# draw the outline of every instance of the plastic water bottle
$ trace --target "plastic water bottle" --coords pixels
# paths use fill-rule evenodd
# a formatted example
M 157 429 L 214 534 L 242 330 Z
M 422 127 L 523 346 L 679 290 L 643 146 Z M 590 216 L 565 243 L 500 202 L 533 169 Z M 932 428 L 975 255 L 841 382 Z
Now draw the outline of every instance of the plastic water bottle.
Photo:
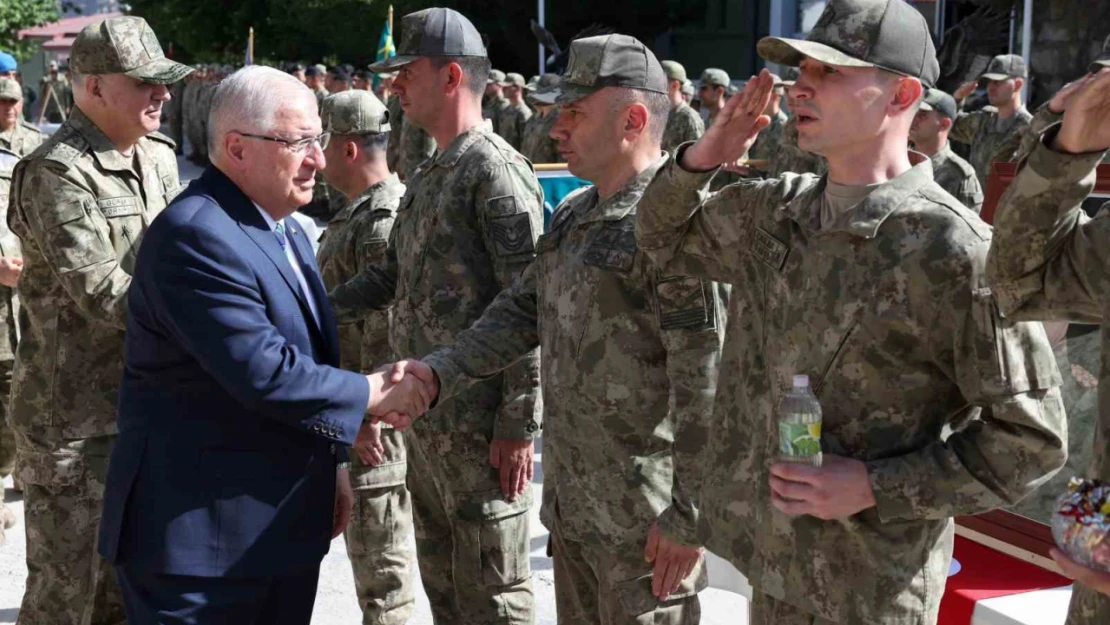
M 786 462 L 800 463 L 815 466 L 822 466 L 821 431 L 822 413 L 820 404 L 810 388 L 808 375 L 794 375 L 793 380 L 793 388 L 783 399 L 779 408 L 779 426 L 780 460 Z

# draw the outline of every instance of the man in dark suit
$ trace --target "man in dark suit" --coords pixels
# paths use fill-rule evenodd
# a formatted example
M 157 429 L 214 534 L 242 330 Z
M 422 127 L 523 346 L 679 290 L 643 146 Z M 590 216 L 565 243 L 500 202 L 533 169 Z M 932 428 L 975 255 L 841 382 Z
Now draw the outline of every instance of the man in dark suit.
M 100 553 L 116 565 L 131 624 L 308 624 L 311 615 L 321 559 L 348 521 L 352 497 L 345 465 L 347 446 L 354 443 L 367 414 L 418 414 L 427 409 L 428 396 L 418 378 L 406 377 L 393 384 L 380 372 L 366 376 L 340 370 L 336 324 L 306 235 L 288 215 L 311 200 L 314 176 L 324 165 L 320 119 L 313 94 L 293 77 L 273 69 L 249 66 L 225 80 L 216 92 L 210 114 L 209 139 L 212 166 L 154 221 L 143 240 L 130 293 L 124 374 L 119 397 L 119 437 L 111 457 L 99 543 Z

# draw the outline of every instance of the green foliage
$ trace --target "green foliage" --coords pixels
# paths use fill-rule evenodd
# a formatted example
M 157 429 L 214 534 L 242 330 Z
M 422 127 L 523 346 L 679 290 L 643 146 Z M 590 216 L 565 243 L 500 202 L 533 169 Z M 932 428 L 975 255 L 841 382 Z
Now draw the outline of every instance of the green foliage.
M 336 59 L 362 67 L 374 61 L 378 39 L 390 4 L 394 5 L 394 37 L 399 41 L 401 17 L 407 13 L 431 6 L 449 6 L 467 15 L 488 38 L 490 54 L 498 67 L 530 75 L 536 71 L 537 43 L 530 30 L 528 21 L 536 16 L 536 0 L 240 0 L 234 3 L 221 0 L 131 0 L 132 12 L 149 20 L 165 49 L 172 41 L 175 58 L 184 62 L 216 62 L 239 63 L 243 59 L 249 27 L 255 29 L 255 57 L 312 63 Z M 637 36 L 651 47 L 657 34 L 704 11 L 704 0 L 578 0 L 547 0 L 547 23 L 564 47 L 580 28 L 597 23 Z
M 19 60 L 25 60 L 37 47 L 38 43 L 18 40 L 18 32 L 23 29 L 42 25 L 58 19 L 58 5 L 56 0 L 0 0 L 0 50 L 6 51 L 13 54 Z

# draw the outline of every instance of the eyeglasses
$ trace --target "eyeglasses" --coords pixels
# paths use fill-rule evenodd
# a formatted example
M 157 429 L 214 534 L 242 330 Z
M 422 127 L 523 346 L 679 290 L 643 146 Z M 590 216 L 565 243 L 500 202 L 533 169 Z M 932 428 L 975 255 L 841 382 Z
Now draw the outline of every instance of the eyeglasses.
M 325 150 L 331 138 L 331 133 L 326 132 L 314 137 L 310 137 L 294 141 L 287 140 L 282 138 L 235 131 L 239 134 L 246 137 L 269 141 L 281 144 L 291 151 L 297 154 L 304 154 L 313 144 L 317 144 L 321 150 Z

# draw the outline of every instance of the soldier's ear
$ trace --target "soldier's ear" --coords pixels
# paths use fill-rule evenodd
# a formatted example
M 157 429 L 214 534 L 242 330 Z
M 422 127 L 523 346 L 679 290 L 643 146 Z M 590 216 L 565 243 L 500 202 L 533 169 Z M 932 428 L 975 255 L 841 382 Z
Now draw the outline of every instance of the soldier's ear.
M 900 77 L 897 80 L 895 89 L 890 103 L 896 112 L 905 111 L 915 106 L 922 97 L 924 89 L 922 84 L 919 79 L 908 77 Z

